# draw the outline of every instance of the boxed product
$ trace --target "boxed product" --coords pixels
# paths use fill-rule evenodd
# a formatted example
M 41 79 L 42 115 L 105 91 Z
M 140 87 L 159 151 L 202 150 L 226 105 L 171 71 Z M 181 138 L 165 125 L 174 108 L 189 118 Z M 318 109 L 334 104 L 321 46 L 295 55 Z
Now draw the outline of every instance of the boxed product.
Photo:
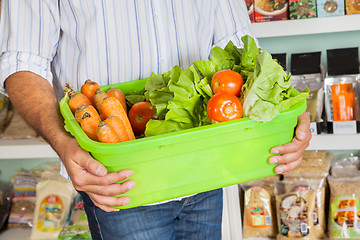
M 358 50 L 356 46 L 355 48 L 348 48 L 327 50 L 328 70 L 328 75 L 325 79 L 325 107 L 327 118 L 327 127 L 329 133 L 340 134 L 359 133 L 360 106 L 359 103 L 360 95 L 359 91 L 360 83 Z
M 317 13 L 318 17 L 323 17 L 340 16 L 345 15 L 345 10 L 344 1 L 342 0 L 317 0 Z
M 346 15 L 355 14 L 360 14 L 360 0 L 345 0 L 346 10 Z
M 247 0 L 245 1 L 247 8 L 248 12 L 250 21 L 252 22 L 250 23 L 254 23 L 255 22 L 254 7 L 254 0 Z
M 289 0 L 289 18 L 292 19 L 299 19 L 312 18 L 316 18 L 317 16 L 317 9 L 316 0 Z
M 254 4 L 255 10 L 254 15 L 255 13 L 255 22 L 264 22 L 282 20 L 287 20 L 288 18 L 288 0 L 277 0 L 273 1 L 269 0 L 254 0 Z
M 323 70 L 321 62 L 321 52 L 309 52 L 307 53 L 299 53 L 291 55 L 291 66 L 290 71 L 292 76 L 289 82 L 291 86 L 292 86 L 299 91 L 302 91 L 307 88 L 310 90 L 309 96 L 307 99 L 307 111 L 309 114 L 311 122 L 310 127 L 311 132 L 314 136 L 321 133 L 321 127 L 320 123 L 322 122 L 323 103 L 324 89 L 323 91 L 324 81 L 324 77 Z

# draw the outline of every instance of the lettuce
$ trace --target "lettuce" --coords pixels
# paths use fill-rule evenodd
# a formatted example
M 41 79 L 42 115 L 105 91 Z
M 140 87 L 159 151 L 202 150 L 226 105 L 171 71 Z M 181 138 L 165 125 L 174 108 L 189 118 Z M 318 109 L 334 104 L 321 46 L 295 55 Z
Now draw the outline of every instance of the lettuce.
M 243 86 L 241 99 L 243 104 L 243 114 L 253 120 L 263 122 L 271 120 L 281 112 L 286 110 L 300 101 L 308 97 L 309 90 L 307 89 L 304 93 L 297 94 L 296 90 L 291 87 L 289 83 L 290 76 L 285 73 L 283 69 L 272 57 L 266 50 L 259 54 L 255 63 L 254 72 L 250 74 L 246 82 Z

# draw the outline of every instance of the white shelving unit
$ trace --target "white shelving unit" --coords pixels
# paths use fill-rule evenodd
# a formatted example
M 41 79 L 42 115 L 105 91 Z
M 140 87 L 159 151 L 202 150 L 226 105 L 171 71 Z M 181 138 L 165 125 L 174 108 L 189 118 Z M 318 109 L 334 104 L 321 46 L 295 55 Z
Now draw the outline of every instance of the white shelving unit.
M 297 35 L 318 34 L 339 32 L 356 31 L 360 31 L 360 14 L 355 15 L 349 15 L 332 17 L 322 18 L 302 19 L 298 20 L 276 21 L 271 22 L 251 23 L 251 30 L 255 37 L 260 38 L 277 37 L 292 36 Z

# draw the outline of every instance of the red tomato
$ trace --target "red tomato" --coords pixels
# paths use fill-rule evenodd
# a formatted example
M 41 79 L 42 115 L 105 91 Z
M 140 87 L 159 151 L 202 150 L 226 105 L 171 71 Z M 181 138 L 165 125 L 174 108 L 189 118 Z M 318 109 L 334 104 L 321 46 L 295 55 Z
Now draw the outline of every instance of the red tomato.
M 129 120 L 133 130 L 136 135 L 140 135 L 144 133 L 146 126 L 147 122 L 151 119 L 155 119 L 154 114 L 156 113 L 156 109 L 152 108 L 152 104 L 149 102 L 138 102 L 131 107 L 128 114 Z
M 214 94 L 216 94 L 220 92 L 224 92 L 237 96 L 241 95 L 240 94 L 241 89 L 244 83 L 243 79 L 239 73 L 232 70 L 222 70 L 215 73 L 211 81 L 211 87 Z
M 240 100 L 235 96 L 231 94 L 223 92 L 221 92 L 212 96 L 207 105 L 207 113 L 210 120 L 213 121 L 222 122 L 236 119 L 240 119 L 242 116 L 242 106 Z

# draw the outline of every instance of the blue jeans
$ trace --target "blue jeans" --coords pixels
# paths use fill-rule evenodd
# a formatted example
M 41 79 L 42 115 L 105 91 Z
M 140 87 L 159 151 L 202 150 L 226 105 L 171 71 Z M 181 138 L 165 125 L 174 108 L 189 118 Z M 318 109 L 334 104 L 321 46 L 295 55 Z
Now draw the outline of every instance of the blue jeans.
M 187 197 L 179 201 L 172 201 L 156 205 L 144 206 L 128 209 L 122 209 L 119 211 L 108 213 L 95 206 L 87 194 L 83 192 L 79 192 L 83 199 L 85 210 L 87 214 L 92 237 L 95 240 L 108 240 L 113 239 L 120 240 L 146 240 L 150 239 L 161 240 L 173 240 L 184 239 L 189 240 L 193 239 L 200 240 L 221 240 L 221 228 L 223 201 L 221 189 L 211 191 L 202 193 Z

